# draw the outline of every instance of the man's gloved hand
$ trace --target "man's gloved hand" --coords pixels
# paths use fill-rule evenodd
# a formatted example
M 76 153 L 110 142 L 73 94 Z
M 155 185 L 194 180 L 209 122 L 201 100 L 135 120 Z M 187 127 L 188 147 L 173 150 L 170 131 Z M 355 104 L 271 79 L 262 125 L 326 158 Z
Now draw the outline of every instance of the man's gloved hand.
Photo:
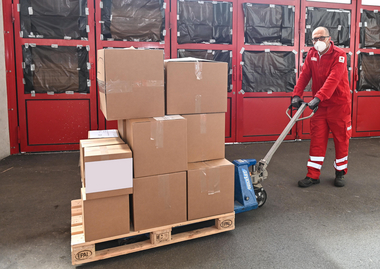
M 301 105 L 303 100 L 298 96 L 294 96 L 292 99 L 291 104 L 292 106 L 298 109 Z
M 320 99 L 316 97 L 308 103 L 309 108 L 313 110 L 317 107 L 318 107 L 319 102 L 320 104 Z

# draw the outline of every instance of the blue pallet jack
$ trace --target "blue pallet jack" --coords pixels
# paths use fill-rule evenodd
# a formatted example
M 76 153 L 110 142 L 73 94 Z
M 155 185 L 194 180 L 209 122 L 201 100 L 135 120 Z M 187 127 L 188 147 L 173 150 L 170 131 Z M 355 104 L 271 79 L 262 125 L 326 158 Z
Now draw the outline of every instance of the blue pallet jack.
M 307 103 L 303 103 L 292 118 L 289 114 L 290 106 L 286 111 L 287 116 L 289 117 L 290 121 L 264 158 L 257 163 L 255 159 L 242 159 L 234 160 L 233 163 L 235 166 L 235 198 L 234 207 L 235 213 L 239 213 L 249 211 L 263 206 L 267 199 L 267 194 L 262 185 L 261 184 L 268 176 L 267 167 L 272 157 L 289 132 L 297 121 L 301 121 L 312 117 L 318 108 L 314 109 L 309 116 L 301 118 L 300 117 L 307 106 Z

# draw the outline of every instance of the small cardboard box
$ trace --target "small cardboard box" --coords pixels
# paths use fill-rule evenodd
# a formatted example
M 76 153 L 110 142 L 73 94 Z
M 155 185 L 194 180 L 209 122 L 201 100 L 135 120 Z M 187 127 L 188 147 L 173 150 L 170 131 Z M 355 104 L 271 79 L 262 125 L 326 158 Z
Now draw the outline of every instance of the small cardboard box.
M 186 172 L 181 172 L 169 174 L 152 176 L 148 177 L 136 178 L 134 180 L 133 209 L 133 216 L 134 230 L 136 231 L 178 223 L 186 221 Z
M 115 192 L 119 195 L 121 194 L 128 194 L 133 192 L 133 171 L 132 152 L 127 144 L 123 144 L 121 145 L 116 145 L 92 147 L 88 147 L 84 148 L 85 179 L 86 193 L 88 200 L 91 195 L 98 197 L 103 196 L 105 191 L 106 196 Z
M 225 113 L 215 113 L 211 114 L 204 114 L 182 115 L 187 120 L 188 162 L 197 162 L 209 160 L 225 158 Z
M 187 132 L 186 119 L 178 115 L 175 116 L 168 116 L 156 118 L 134 119 L 126 121 L 126 139 L 133 152 L 134 164 L 134 178 L 184 171 L 187 171 Z
M 234 165 L 225 159 L 220 159 L 206 162 L 189 163 L 187 175 L 187 186 L 188 220 L 192 220 L 226 213 L 230 213 L 234 211 Z
M 85 190 L 82 188 L 82 193 L 83 223 L 85 240 L 86 242 L 126 234 L 130 232 L 130 214 L 129 195 L 124 195 L 104 197 L 99 199 L 89 199 L 86 197 Z
M 99 90 L 100 106 L 104 115 L 107 120 L 113 120 L 137 118 L 161 116 L 165 115 L 164 84 L 163 51 L 159 50 L 114 49 L 102 49 L 98 50 L 97 63 L 97 75 Z
M 80 160 L 81 174 L 81 178 L 84 185 L 85 187 L 85 182 L 84 163 L 84 148 L 86 147 L 90 147 L 106 145 L 110 145 L 125 144 L 123 140 L 119 137 L 115 137 L 111 138 L 106 138 L 92 139 L 88 139 L 80 140 Z
M 88 139 L 92 139 L 107 138 L 115 138 L 119 137 L 119 135 L 118 130 L 112 129 L 114 130 L 92 130 L 88 131 Z
M 177 59 L 165 60 L 166 94 L 166 115 L 181 114 L 208 113 L 227 112 L 227 95 L 228 73 L 228 64 L 223 62 L 215 62 L 192 58 Z

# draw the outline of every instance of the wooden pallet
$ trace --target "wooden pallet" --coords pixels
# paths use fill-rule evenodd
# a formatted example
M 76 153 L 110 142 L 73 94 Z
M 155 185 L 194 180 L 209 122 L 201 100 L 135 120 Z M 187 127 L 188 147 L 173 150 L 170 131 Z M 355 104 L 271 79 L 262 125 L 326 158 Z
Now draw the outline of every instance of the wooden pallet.
M 90 262 L 109 258 L 140 251 L 193 239 L 232 230 L 235 228 L 235 212 L 185 222 L 139 231 L 131 231 L 130 233 L 118 236 L 106 238 L 85 243 L 83 231 L 83 224 L 81 199 L 71 201 L 71 242 L 72 264 L 76 265 Z M 95 245 L 111 241 L 139 236 L 149 234 L 149 239 L 141 242 L 137 242 L 105 249 L 101 250 L 96 250 Z M 211 220 L 215 220 L 215 225 L 211 227 L 201 228 L 195 229 L 174 234 L 172 234 L 173 229 L 182 226 L 204 222 Z

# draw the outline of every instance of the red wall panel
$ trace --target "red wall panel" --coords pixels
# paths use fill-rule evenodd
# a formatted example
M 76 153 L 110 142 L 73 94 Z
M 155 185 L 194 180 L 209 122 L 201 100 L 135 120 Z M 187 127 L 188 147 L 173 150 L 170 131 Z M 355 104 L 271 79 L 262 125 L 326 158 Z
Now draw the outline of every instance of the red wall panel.
M 380 132 L 380 110 L 378 109 L 380 106 L 380 96 L 374 96 L 369 95 L 367 96 L 358 96 L 356 100 L 357 104 L 356 115 L 355 114 L 356 120 L 356 124 L 354 127 L 356 132 Z
M 274 97 L 270 98 L 256 97 L 248 97 L 243 99 L 243 115 L 246 124 L 243 124 L 243 137 L 247 138 L 257 136 L 266 136 L 265 139 L 272 140 L 276 140 L 268 137 L 272 136 L 276 136 L 280 135 L 283 130 L 289 122 L 289 119 L 286 114 L 286 110 L 289 105 L 290 101 L 289 97 Z
M 37 145 L 72 144 L 79 144 L 79 140 L 87 138 L 87 133 L 90 128 L 90 100 L 26 100 L 27 124 L 27 138 L 29 146 Z

